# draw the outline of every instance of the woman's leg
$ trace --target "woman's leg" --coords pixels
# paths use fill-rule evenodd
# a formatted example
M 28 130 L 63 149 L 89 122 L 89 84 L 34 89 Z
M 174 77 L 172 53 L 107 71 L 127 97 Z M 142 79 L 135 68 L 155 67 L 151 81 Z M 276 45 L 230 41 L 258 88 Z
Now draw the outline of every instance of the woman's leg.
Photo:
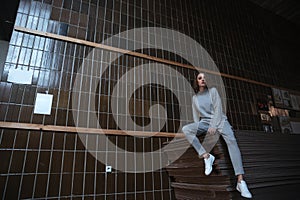
M 226 143 L 227 143 L 228 149 L 230 155 L 231 161 L 233 165 L 235 173 L 237 176 L 238 181 L 237 182 L 236 188 L 241 194 L 241 196 L 248 198 L 252 198 L 252 194 L 251 193 L 248 189 L 248 187 L 246 183 L 243 179 L 244 170 L 243 168 L 241 154 L 237 143 L 232 129 L 231 126 L 228 121 L 224 121 L 224 126 L 220 134 L 222 135 Z
M 182 128 L 182 130 L 190 144 L 192 144 L 192 145 L 197 152 L 199 156 L 201 156 L 207 152 L 201 144 L 199 140 L 196 136 L 198 135 L 196 134 L 202 134 L 207 132 L 208 126 L 206 126 L 202 123 L 200 122 L 196 122 L 198 123 L 193 123 L 186 125 Z
M 199 140 L 196 136 L 199 134 L 202 134 L 207 133 L 209 123 L 201 122 L 201 121 L 197 123 L 194 123 L 184 126 L 182 130 L 184 133 L 187 139 L 192 145 L 197 152 L 199 156 L 204 158 L 205 169 L 204 173 L 206 174 L 204 175 L 209 175 L 212 171 L 212 166 L 214 162 L 215 158 L 214 156 L 208 153 L 207 153 L 206 149 L 208 149 L 210 150 L 211 145 L 208 145 L 211 143 L 204 140 L 203 145 L 201 144 Z
M 236 141 L 233 131 L 229 122 L 225 121 L 224 124 L 224 126 L 221 133 L 220 133 L 224 139 L 227 145 L 229 153 L 231 160 L 235 173 L 235 175 L 240 175 L 244 174 L 244 172 L 241 155 L 240 150 Z

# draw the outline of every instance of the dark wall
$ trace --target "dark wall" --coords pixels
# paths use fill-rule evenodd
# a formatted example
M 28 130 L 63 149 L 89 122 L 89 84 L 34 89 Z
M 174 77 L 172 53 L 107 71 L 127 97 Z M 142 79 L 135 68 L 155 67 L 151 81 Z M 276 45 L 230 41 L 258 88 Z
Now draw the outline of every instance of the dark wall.
M 297 59 L 299 52 L 300 38 L 299 40 L 300 29 L 299 25 L 295 25 L 280 18 L 276 18 L 270 14 L 270 16 L 264 18 L 265 20 L 264 24 L 269 25 L 267 31 L 270 38 L 269 40 L 271 55 L 274 62 L 274 70 L 276 73 L 282 75 L 277 78 L 278 83 L 277 84 L 281 86 L 299 91 L 300 85 L 299 79 L 295 78 L 295 71 L 296 73 L 300 65 L 299 59 Z

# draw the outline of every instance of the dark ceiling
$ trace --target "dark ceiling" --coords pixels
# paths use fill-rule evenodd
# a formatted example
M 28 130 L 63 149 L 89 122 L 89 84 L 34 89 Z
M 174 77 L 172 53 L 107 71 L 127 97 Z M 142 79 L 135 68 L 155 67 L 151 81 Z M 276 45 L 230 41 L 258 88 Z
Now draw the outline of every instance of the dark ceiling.
M 248 0 L 260 6 L 277 14 L 296 24 L 300 25 L 300 1 L 298 0 Z M 2 4 L 0 8 L 0 39 L 9 41 L 13 28 L 19 2 L 19 0 L 5 0 L 0 4 Z
M 13 28 L 16 15 L 18 6 L 19 4 L 19 0 L 5 0 L 1 2 L 0 11 L 0 40 L 4 40 L 9 41 L 10 39 Z
M 249 0 L 256 4 L 266 9 L 271 11 L 276 14 L 281 16 L 286 19 L 298 25 L 300 25 L 300 1 L 298 0 Z

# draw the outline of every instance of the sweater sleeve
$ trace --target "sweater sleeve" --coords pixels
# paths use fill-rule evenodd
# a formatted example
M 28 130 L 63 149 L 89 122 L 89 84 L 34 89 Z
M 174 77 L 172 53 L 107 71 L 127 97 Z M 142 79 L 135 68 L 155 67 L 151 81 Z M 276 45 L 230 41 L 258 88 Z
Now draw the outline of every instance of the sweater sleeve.
M 198 122 L 199 122 L 200 116 L 198 110 L 197 112 L 196 103 L 196 96 L 193 96 L 192 101 L 192 109 L 193 119 L 195 123 Z
M 214 114 L 210 124 L 210 127 L 214 128 L 218 128 L 220 125 L 222 118 L 223 114 L 222 109 L 222 104 L 221 99 L 218 92 L 216 88 L 212 88 L 210 92 L 210 94 L 213 106 L 214 112 Z

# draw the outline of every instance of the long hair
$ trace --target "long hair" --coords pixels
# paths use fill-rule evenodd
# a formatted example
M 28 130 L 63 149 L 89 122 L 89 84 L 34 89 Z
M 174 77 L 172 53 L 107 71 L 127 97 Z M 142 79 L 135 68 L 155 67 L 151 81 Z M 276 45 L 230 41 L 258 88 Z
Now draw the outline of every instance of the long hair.
M 197 73 L 193 82 L 193 88 L 195 93 L 198 93 L 199 91 L 199 86 L 197 80 L 198 75 L 201 73 L 203 73 L 206 77 L 206 74 L 202 72 L 198 72 L 200 73 Z M 207 79 L 205 79 L 206 81 L 206 89 L 208 89 Z

